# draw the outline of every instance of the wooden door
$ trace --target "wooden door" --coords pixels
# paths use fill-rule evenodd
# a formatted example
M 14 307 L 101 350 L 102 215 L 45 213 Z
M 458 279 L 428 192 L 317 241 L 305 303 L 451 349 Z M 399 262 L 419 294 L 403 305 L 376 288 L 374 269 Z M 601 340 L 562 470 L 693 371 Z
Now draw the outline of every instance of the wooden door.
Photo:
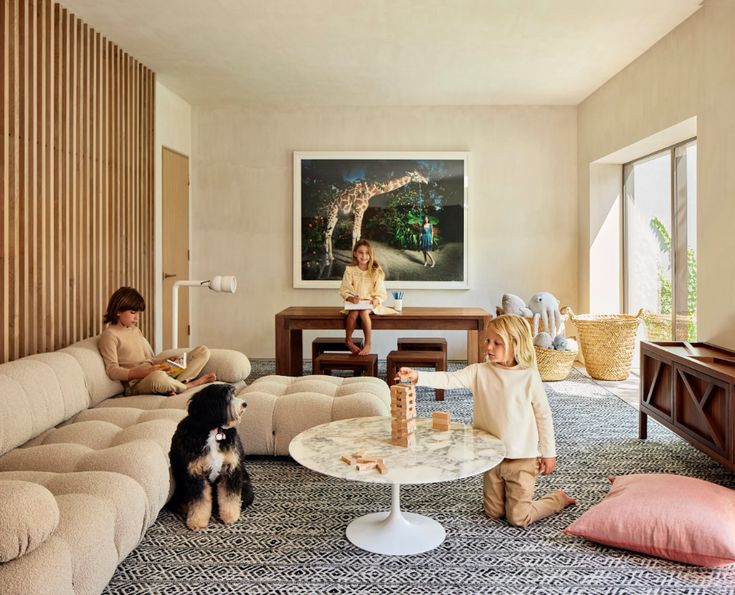
M 173 285 L 175 281 L 189 279 L 189 161 L 188 157 L 167 148 L 162 149 L 162 217 L 163 307 L 163 348 L 167 349 L 172 347 L 172 315 Z M 178 291 L 178 347 L 189 347 L 189 296 L 187 287 L 181 287 Z

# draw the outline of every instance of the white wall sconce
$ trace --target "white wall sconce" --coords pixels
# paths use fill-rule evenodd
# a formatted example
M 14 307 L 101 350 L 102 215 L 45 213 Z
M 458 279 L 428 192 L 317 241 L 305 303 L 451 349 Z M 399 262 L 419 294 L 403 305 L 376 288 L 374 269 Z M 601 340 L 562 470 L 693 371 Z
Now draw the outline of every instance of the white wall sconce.
M 236 292 L 237 284 L 236 276 L 226 275 L 224 276 L 215 276 L 208 280 L 182 280 L 176 281 L 173 285 L 172 318 L 172 349 L 178 348 L 178 288 L 181 286 L 196 287 L 205 287 L 215 292 L 229 293 L 233 294 Z

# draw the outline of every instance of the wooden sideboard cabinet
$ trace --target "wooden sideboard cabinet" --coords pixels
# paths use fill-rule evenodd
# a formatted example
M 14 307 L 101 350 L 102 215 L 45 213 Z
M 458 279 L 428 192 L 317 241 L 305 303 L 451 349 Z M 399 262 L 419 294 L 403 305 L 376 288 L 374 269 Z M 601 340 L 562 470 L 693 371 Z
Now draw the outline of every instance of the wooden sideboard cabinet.
M 735 352 L 706 343 L 670 342 L 641 342 L 641 364 L 639 438 L 647 439 L 647 420 L 649 416 L 676 433 L 688 442 L 735 472 Z

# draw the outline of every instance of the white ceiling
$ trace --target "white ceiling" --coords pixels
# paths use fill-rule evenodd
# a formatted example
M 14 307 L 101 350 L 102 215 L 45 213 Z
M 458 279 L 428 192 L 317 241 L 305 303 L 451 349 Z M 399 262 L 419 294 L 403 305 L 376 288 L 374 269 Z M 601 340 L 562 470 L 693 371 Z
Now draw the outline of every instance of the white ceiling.
M 61 0 L 61 4 L 157 73 L 158 81 L 194 105 L 234 103 L 255 106 L 301 107 L 312 106 L 521 105 L 576 105 L 699 8 L 701 0 Z

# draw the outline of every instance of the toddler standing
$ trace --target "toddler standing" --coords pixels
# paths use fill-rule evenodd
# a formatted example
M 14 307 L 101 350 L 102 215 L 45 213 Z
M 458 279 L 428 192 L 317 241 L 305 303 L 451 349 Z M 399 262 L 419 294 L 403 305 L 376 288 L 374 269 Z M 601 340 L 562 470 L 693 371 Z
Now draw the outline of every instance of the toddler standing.
M 356 304 L 362 299 L 369 300 L 373 308 L 379 306 L 385 298 L 387 294 L 384 283 L 385 275 L 382 269 L 375 259 L 373 248 L 367 240 L 362 239 L 357 242 L 353 248 L 351 264 L 346 267 L 339 291 L 340 296 L 346 301 Z M 345 343 L 353 354 L 365 355 L 370 353 L 371 347 L 371 329 L 370 310 L 350 310 L 347 314 Z M 352 335 L 355 329 L 358 315 L 360 318 L 364 335 L 364 345 L 361 351 L 352 340 Z
M 484 474 L 483 505 L 486 515 L 492 518 L 506 518 L 511 525 L 525 527 L 537 520 L 551 515 L 577 502 L 562 490 L 550 493 L 537 500 L 533 500 L 537 475 L 551 473 L 556 467 L 555 439 L 550 408 L 537 368 L 529 324 L 522 316 L 504 315 L 491 320 L 487 332 L 487 359 L 486 363 L 472 364 L 457 372 L 418 372 L 409 368 L 400 368 L 399 377 L 420 385 L 443 389 L 466 388 L 473 392 L 473 425 L 503 440 L 506 450 L 506 459 Z

